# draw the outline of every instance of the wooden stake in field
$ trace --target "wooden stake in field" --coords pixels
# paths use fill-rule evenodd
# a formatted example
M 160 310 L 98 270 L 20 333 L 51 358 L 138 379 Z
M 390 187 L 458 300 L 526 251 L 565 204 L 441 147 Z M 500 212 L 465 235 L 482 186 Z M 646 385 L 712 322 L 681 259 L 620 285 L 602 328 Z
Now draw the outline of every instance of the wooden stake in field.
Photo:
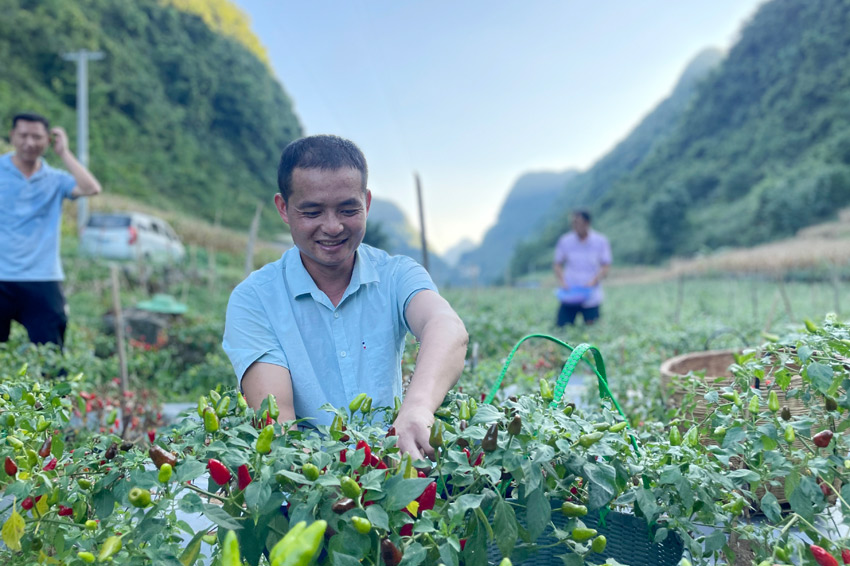
M 423 261 L 423 266 L 427 272 L 429 270 L 429 265 L 425 227 L 424 213 L 422 197 L 421 183 L 420 178 L 418 173 L 414 173 L 416 184 L 420 224 L 421 241 Z
M 254 249 L 260 222 L 261 213 L 264 205 L 261 201 L 257 205 L 254 216 L 250 225 L 248 241 L 246 249 L 245 266 L 244 276 L 248 277 L 253 270 L 253 265 Z
M 110 266 L 110 272 L 112 287 L 112 295 L 114 315 L 116 340 L 116 347 L 119 359 L 120 382 L 119 380 L 121 407 L 121 416 L 123 428 L 122 433 L 122 439 L 127 429 L 128 421 L 128 413 L 126 405 L 126 401 L 127 397 L 126 393 L 129 389 L 128 382 L 128 372 L 125 343 L 123 311 L 121 305 L 118 271 L 117 265 L 113 263 Z

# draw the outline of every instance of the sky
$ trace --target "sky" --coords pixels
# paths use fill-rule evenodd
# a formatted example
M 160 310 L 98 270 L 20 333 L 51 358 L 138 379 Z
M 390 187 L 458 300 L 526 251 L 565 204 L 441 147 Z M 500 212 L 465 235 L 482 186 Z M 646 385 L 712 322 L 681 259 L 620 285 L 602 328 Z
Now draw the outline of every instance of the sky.
M 589 168 L 619 142 L 672 90 L 685 66 L 705 47 L 729 48 L 763 0 L 615 0 L 592 2 L 542 0 L 497 2 L 476 0 L 233 0 L 251 18 L 252 28 L 266 48 L 274 71 L 291 98 L 306 134 L 338 134 L 359 144 L 369 163 L 369 187 L 375 197 L 393 201 L 402 208 L 413 226 L 419 227 L 414 172 L 421 176 L 426 234 L 430 245 L 440 253 L 466 237 L 478 243 L 494 222 L 516 178 L 527 172 Z

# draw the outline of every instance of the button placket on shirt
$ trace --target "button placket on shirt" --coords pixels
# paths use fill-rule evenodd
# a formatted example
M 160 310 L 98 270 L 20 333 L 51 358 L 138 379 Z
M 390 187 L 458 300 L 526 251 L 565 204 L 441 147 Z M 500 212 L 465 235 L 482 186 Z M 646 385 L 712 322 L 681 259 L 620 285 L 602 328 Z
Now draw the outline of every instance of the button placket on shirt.
M 355 390 L 357 386 L 356 380 L 351 381 L 344 376 L 354 376 L 353 358 L 348 350 L 349 343 L 346 334 L 342 315 L 339 309 L 335 309 L 333 313 L 332 328 L 334 343 L 341 375 L 343 376 L 343 385 L 345 393 L 347 399 L 352 399 L 358 394 Z

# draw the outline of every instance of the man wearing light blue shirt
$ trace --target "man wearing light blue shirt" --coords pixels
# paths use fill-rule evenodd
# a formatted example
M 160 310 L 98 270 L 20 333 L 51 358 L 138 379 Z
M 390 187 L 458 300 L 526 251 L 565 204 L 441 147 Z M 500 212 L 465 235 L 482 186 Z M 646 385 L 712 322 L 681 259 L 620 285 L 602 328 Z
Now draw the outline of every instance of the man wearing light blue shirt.
M 16 152 L 0 156 L 0 264 L 0 343 L 8 340 L 12 320 L 26 327 L 31 342 L 63 344 L 67 319 L 61 285 L 64 276 L 60 260 L 60 226 L 63 200 L 95 195 L 101 192 L 101 186 L 88 170 L 80 164 L 69 149 L 67 133 L 61 128 L 50 129 L 48 121 L 42 116 L 35 114 L 18 114 L 13 118 L 10 140 Z M 49 167 L 42 156 L 52 142 L 54 151 L 70 173 Z
M 318 408 L 325 403 L 342 407 L 362 391 L 374 398 L 373 406 L 392 406 L 394 397 L 401 397 L 401 359 L 408 330 L 421 341 L 416 368 L 394 424 L 400 449 L 417 458 L 434 455 L 428 440 L 434 412 L 462 372 L 468 338 L 464 325 L 449 304 L 440 296 L 426 271 L 408 257 L 394 256 L 362 244 L 371 197 L 367 184 L 367 166 L 362 152 L 351 142 L 335 136 L 313 136 L 294 141 L 283 150 L 278 173 L 279 192 L 274 200 L 281 217 L 289 226 L 295 247 L 285 253 L 281 259 L 253 273 L 234 290 L 228 304 L 223 345 L 233 365 L 248 403 L 256 409 L 270 393 L 275 397 L 281 410 L 280 422 L 306 418 L 313 425 L 330 423 L 330 415 Z

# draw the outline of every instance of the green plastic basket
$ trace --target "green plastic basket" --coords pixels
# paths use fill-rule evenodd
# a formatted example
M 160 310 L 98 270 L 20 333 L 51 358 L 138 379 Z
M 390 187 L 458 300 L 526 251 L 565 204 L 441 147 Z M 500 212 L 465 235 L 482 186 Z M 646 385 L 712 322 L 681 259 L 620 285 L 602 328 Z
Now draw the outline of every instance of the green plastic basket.
M 588 564 L 603 564 L 608 558 L 612 558 L 625 565 L 632 566 L 673 566 L 679 563 L 684 553 L 684 546 L 682 540 L 677 533 L 670 531 L 662 542 L 654 542 L 654 529 L 650 530 L 645 520 L 630 514 L 609 511 L 601 522 L 598 513 L 591 513 L 582 518 L 582 522 L 588 527 L 596 530 L 607 538 L 607 545 L 603 553 L 593 553 L 588 556 Z M 538 549 L 526 548 L 516 550 L 511 557 L 514 566 L 549 566 L 563 563 L 562 556 L 572 553 L 567 545 L 559 543 L 550 524 L 536 542 Z M 565 530 L 569 519 L 560 512 L 561 501 L 553 501 L 551 522 L 559 529 Z M 494 543 L 488 549 L 488 563 L 497 566 L 503 557 Z M 518 506 L 515 509 L 517 520 L 524 525 L 525 519 L 524 509 Z

